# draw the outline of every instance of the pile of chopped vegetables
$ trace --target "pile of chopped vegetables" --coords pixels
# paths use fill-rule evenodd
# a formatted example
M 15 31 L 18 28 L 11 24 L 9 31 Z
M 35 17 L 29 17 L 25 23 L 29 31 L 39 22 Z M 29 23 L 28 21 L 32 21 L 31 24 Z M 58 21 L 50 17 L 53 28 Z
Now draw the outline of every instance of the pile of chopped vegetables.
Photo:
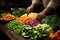
M 23 24 L 22 23 L 17 21 L 18 20 L 12 20 L 14 21 L 10 21 L 7 25 L 7 27 L 15 33 L 15 34 L 20 35 L 25 38 L 33 39 L 34 40 L 38 38 L 38 37 L 42 38 L 41 37 L 49 36 L 49 33 L 52 32 L 52 27 L 51 29 L 50 25 L 44 24 L 38 24 L 37 26 L 33 27 Z
M 46 17 L 42 19 L 42 23 L 45 23 L 51 26 L 55 32 L 56 31 L 59 29 L 60 29 L 60 17 L 59 17 L 56 15 L 49 15 L 51 16 L 46 16 Z
M 15 16 L 9 13 L 7 14 L 2 14 L 2 18 L 1 16 L 0 20 L 11 20 L 15 18 Z
M 59 30 L 54 33 L 50 33 L 50 37 L 49 35 L 50 39 L 51 40 L 60 40 L 60 30 Z
M 35 13 L 31 12 L 28 16 L 34 19 L 35 17 L 36 19 L 37 13 Z
M 24 23 L 29 21 L 33 19 L 32 18 L 28 16 L 22 16 L 18 18 L 15 19 L 18 20 L 20 22 Z
M 39 24 L 39 21 L 36 20 L 35 19 L 37 15 L 37 13 L 31 13 L 29 15 L 25 14 L 21 16 L 16 18 L 16 20 L 18 20 L 19 22 L 22 22 L 22 23 L 29 24 L 30 26 L 35 26 L 36 25 Z M 33 22 L 31 25 L 29 23 Z M 35 25 L 33 25 L 34 23 Z M 34 19 L 34 20 L 33 20 Z M 31 20 L 32 20 L 32 21 Z M 36 21 L 36 22 L 35 22 Z M 37 22 L 37 23 L 36 22 Z
M 25 24 L 33 27 L 41 23 L 41 22 L 35 19 L 33 19 L 27 22 L 25 22 Z

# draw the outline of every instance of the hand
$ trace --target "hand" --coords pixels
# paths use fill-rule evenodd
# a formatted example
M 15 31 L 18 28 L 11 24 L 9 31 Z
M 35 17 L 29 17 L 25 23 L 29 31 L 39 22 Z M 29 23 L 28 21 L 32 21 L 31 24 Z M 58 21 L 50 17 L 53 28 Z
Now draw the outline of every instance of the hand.
M 39 19 L 37 20 L 44 18 L 45 16 L 44 12 L 40 12 L 37 16 L 36 19 Z
M 31 11 L 32 13 L 33 7 L 29 6 L 31 7 L 28 7 L 26 13 L 27 11 L 27 16 Z

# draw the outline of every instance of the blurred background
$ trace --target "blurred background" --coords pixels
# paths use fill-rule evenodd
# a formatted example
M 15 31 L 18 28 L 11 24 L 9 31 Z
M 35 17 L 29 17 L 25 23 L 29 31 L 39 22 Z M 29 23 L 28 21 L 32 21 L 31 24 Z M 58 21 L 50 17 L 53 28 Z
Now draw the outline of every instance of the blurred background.
M 0 10 L 5 10 L 3 9 L 8 10 L 10 10 L 10 8 L 16 8 L 21 7 L 19 8 L 23 7 L 26 8 L 31 4 L 31 0 L 0 0 Z

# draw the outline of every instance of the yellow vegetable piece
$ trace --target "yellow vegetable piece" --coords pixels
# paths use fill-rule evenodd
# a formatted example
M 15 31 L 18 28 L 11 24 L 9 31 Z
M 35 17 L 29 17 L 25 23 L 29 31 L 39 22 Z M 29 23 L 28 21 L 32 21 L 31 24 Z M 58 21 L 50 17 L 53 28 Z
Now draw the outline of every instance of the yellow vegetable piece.
M 37 14 L 38 13 L 30 13 L 28 16 L 34 19 L 35 17 L 36 19 Z

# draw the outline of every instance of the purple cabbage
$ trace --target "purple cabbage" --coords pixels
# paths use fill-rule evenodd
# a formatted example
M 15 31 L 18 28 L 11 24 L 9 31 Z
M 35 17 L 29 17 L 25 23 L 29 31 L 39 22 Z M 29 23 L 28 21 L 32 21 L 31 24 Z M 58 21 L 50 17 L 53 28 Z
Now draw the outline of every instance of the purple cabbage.
M 32 27 L 37 25 L 41 23 L 41 22 L 35 19 L 31 20 L 30 21 L 25 23 L 27 25 L 32 26 Z

